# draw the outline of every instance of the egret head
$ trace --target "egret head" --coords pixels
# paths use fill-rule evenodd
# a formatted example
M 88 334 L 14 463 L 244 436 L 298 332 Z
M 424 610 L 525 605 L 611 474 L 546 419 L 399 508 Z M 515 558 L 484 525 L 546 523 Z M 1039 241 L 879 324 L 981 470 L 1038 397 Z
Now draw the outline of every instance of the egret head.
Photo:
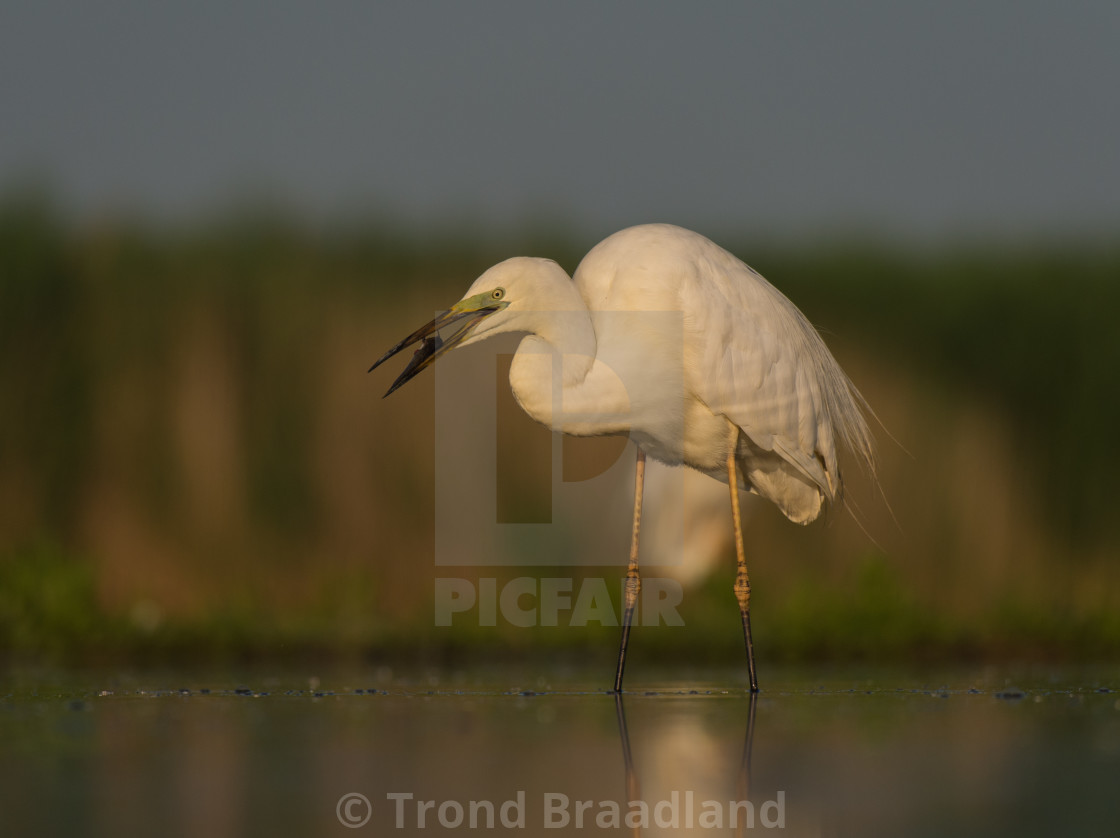
M 370 371 L 409 346 L 421 343 L 410 362 L 385 395 L 389 395 L 453 348 L 475 342 L 496 334 L 524 329 L 520 315 L 525 311 L 536 308 L 541 296 L 537 279 L 542 272 L 550 272 L 550 267 L 567 278 L 560 267 L 549 260 L 524 257 L 516 257 L 495 265 L 477 278 L 461 300 L 395 345 L 370 367 Z M 448 337 L 441 337 L 439 330 L 453 328 Z

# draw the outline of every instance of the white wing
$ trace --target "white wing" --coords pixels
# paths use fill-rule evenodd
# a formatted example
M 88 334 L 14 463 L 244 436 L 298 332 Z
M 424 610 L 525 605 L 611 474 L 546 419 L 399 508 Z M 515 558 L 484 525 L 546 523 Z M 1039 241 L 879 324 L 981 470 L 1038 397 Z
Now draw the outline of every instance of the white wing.
M 749 487 L 776 504 L 792 520 L 805 524 L 818 516 L 824 503 L 840 499 L 842 487 L 837 459 L 837 437 L 873 468 L 872 440 L 860 408 L 863 401 L 809 322 L 790 301 L 753 269 L 703 236 L 671 225 L 655 224 L 628 228 L 603 241 L 587 255 L 573 278 L 591 311 L 682 311 L 685 317 L 684 382 L 688 395 L 742 429 L 738 454 Z
M 837 435 L 871 463 L 871 438 L 858 403 L 860 398 L 814 328 L 792 303 L 757 272 L 708 241 L 695 261 L 696 269 L 687 273 L 679 291 L 690 337 L 686 370 L 693 392 L 715 413 L 725 416 L 745 433 L 738 453 L 752 489 L 776 503 L 790 519 L 804 524 L 816 518 L 824 502 L 834 502 L 841 497 L 842 485 L 837 458 Z

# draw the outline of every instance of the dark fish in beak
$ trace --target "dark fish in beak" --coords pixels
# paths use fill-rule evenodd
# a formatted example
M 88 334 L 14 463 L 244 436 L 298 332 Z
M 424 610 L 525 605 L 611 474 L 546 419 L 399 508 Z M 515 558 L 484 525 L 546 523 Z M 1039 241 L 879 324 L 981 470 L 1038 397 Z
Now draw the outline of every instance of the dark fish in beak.
M 369 368 L 370 373 L 382 363 L 413 344 L 420 341 L 420 346 L 414 353 L 410 362 L 383 397 L 387 397 L 433 363 L 436 359 L 463 341 L 474 326 L 486 317 L 505 308 L 509 303 L 495 301 L 487 294 L 481 294 L 462 301 L 420 328 L 391 348 Z M 459 324 L 455 331 L 445 340 L 440 337 L 439 330 L 453 324 Z
M 386 397 L 400 387 L 428 365 L 429 361 L 443 345 L 443 341 L 437 332 L 433 335 L 422 339 L 419 347 L 413 354 L 412 358 L 404 370 L 386 393 Z

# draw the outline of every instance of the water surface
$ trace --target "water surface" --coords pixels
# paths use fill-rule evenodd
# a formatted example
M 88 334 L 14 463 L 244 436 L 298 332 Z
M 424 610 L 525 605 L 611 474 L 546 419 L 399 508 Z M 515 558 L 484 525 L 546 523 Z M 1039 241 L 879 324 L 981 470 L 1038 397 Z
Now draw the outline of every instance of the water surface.
M 628 674 L 630 689 L 620 701 L 605 691 L 609 675 L 536 666 L 468 671 L 396 671 L 379 666 L 338 671 L 170 670 L 133 673 L 10 671 L 0 676 L 0 824 L 5 835 L 182 835 L 187 836 L 477 833 L 628 835 L 627 815 L 647 834 L 926 835 L 1003 835 L 1108 834 L 1114 826 L 1120 766 L 1120 666 L 1071 669 L 973 668 L 921 671 L 838 669 L 766 670 L 763 691 L 752 704 L 738 670 Z

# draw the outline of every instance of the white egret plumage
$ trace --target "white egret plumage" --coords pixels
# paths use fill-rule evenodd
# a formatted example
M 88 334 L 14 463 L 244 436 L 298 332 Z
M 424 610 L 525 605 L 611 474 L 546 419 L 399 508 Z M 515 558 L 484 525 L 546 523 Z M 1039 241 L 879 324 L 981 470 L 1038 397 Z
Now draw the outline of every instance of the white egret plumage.
M 519 256 L 499 263 L 477 278 L 461 301 L 390 349 L 371 370 L 406 347 L 422 342 L 412 361 L 390 389 L 390 394 L 449 350 L 507 332 L 525 332 L 510 369 L 510 383 L 518 403 L 534 419 L 557 431 L 578 435 L 628 435 L 637 445 L 634 518 L 615 691 L 621 690 L 632 616 L 640 588 L 637 554 L 646 455 L 669 465 L 686 465 L 729 484 L 738 561 L 734 591 L 740 607 L 752 692 L 758 691 L 750 624 L 750 587 L 741 532 L 739 490 L 749 490 L 772 502 L 793 522 L 806 525 L 843 497 L 838 448 L 845 445 L 873 473 L 873 440 L 862 411 L 866 404 L 805 316 L 759 273 L 703 236 L 675 226 L 654 223 L 628 228 L 607 238 L 586 255 L 571 278 L 552 260 Z

